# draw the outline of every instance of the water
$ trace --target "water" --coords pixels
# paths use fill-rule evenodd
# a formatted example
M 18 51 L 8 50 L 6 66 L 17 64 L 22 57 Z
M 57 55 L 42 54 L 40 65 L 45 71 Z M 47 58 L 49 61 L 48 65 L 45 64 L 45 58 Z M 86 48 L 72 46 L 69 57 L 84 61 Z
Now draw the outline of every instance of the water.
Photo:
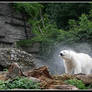
M 37 59 L 37 63 L 39 67 L 40 66 L 44 65 L 48 66 L 48 68 L 51 74 L 61 74 L 65 72 L 64 65 L 62 60 L 60 56 L 59 58 L 59 54 L 61 50 L 70 49 L 70 50 L 74 50 L 74 51 L 88 54 L 91 56 L 92 56 L 92 49 L 90 44 L 86 43 L 76 43 L 71 45 L 67 45 L 66 43 L 66 45 L 61 43 L 57 44 L 56 44 L 54 48 L 54 52 L 52 52 L 51 58 L 45 57 L 46 59 L 45 60 L 41 59 Z

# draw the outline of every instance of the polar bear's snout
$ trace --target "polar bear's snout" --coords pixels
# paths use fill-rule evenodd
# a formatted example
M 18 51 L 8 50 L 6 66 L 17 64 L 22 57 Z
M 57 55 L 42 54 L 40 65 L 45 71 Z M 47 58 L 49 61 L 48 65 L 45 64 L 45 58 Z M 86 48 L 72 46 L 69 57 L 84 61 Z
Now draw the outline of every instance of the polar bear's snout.
M 60 56 L 64 56 L 64 54 L 62 53 L 60 53 Z

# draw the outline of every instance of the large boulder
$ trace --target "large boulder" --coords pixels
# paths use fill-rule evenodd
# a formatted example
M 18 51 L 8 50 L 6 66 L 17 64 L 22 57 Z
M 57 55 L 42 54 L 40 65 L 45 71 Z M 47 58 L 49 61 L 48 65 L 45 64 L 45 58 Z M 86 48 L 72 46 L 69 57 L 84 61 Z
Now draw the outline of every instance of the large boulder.
M 76 78 L 83 81 L 84 84 L 92 84 L 92 74 L 87 74 L 89 75 L 83 74 L 79 74 L 81 75 L 76 75 Z
M 30 76 L 38 78 L 42 78 L 43 77 L 53 79 L 48 70 L 48 67 L 47 66 L 43 66 L 32 70 L 30 70 L 26 72 L 23 73 L 27 76 Z
M 34 63 L 34 57 L 30 54 L 27 53 L 27 52 L 20 50 L 16 48 L 0 48 L 0 66 L 1 70 L 4 68 L 8 68 L 9 66 L 10 64 L 11 66 L 11 63 L 15 62 L 19 64 L 19 65 L 23 71 L 28 69 L 32 69 L 36 67 L 36 65 Z
M 10 78 L 10 79 L 14 79 L 18 76 L 25 76 L 22 71 L 20 67 L 17 63 L 12 63 L 8 70 L 8 72 L 6 74 L 6 80 Z

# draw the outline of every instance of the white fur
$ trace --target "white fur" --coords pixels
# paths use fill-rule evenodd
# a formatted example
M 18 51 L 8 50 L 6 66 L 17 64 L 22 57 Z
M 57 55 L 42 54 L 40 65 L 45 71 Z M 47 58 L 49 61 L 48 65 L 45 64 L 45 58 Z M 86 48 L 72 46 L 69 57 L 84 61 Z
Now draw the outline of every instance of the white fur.
M 87 54 L 83 53 L 79 53 L 69 50 L 64 50 L 59 53 L 61 53 L 65 56 L 61 56 L 64 62 L 65 72 L 66 73 L 70 73 L 74 72 L 74 74 L 82 73 L 86 74 L 90 74 L 91 73 L 92 65 L 92 58 Z

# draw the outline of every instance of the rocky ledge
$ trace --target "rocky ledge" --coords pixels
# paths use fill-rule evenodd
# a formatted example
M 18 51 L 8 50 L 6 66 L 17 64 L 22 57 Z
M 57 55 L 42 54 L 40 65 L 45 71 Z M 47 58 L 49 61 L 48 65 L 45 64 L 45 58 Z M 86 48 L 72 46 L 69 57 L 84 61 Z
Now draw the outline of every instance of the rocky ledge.
M 41 85 L 40 86 L 41 89 L 45 89 L 54 90 L 52 89 L 57 90 L 79 90 L 79 88 L 75 87 L 77 86 L 71 85 L 65 82 L 65 80 L 73 79 L 77 78 L 76 79 L 83 81 L 83 82 L 85 85 L 89 85 L 92 84 L 92 74 L 88 75 L 82 74 L 67 74 L 55 75 L 51 75 L 48 70 L 48 67 L 46 66 L 38 67 L 40 68 L 31 69 L 25 72 L 22 71 L 20 67 L 17 63 L 12 63 L 8 69 L 8 71 L 6 72 L 1 72 L 0 75 L 0 80 L 4 80 L 4 81 L 9 79 L 13 80 L 16 76 L 24 76 L 32 80 L 33 81 L 40 82 Z

